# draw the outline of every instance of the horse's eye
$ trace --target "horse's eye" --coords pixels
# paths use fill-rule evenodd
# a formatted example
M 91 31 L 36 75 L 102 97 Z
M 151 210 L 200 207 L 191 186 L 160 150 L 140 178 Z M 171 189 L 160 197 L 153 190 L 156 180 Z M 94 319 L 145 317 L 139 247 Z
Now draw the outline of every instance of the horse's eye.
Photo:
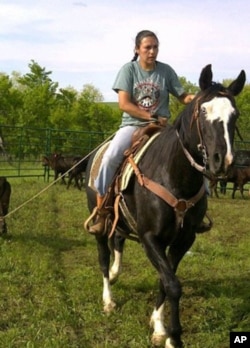
M 201 107 L 201 112 L 204 114 L 206 114 L 206 108 L 205 107 Z

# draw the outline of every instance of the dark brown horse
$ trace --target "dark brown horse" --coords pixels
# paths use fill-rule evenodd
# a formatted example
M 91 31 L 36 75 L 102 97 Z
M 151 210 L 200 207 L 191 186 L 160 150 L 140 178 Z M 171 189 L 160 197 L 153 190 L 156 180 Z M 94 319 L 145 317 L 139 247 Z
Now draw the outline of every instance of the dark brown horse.
M 5 219 L 5 217 L 8 213 L 10 200 L 11 194 L 11 185 L 8 181 L 6 177 L 0 177 L 0 235 L 2 234 L 6 234 L 7 232 L 7 225 Z
M 234 199 L 236 190 L 239 189 L 241 194 L 241 197 L 244 198 L 244 186 L 250 179 L 250 150 L 238 150 L 235 151 L 233 164 L 228 172 L 226 177 L 221 178 L 215 177 L 210 179 L 210 188 L 211 196 L 213 196 L 213 192 L 217 198 L 219 198 L 218 191 L 217 187 L 219 182 L 220 189 L 220 193 L 226 194 L 227 182 L 234 184 L 233 188 L 232 197 Z
M 237 79 L 227 87 L 212 81 L 212 75 L 211 64 L 202 69 L 199 81 L 201 90 L 194 99 L 179 116 L 173 126 L 168 125 L 154 141 L 138 164 L 142 179 L 146 178 L 164 192 L 163 196 L 171 196 L 174 204 L 153 192 L 147 188 L 147 183 L 139 184 L 135 175 L 131 180 L 127 188 L 122 194 L 122 198 L 135 223 L 137 236 L 144 249 L 147 256 L 158 273 L 159 279 L 159 294 L 151 318 L 151 325 L 153 330 L 152 339 L 153 344 L 158 344 L 164 340 L 166 348 L 177 348 L 184 347 L 181 338 L 182 329 L 179 317 L 179 302 L 182 292 L 180 283 L 176 275 L 178 265 L 195 240 L 196 234 L 207 210 L 207 198 L 204 188 L 204 176 L 217 176 L 226 175 L 228 168 L 233 161 L 233 144 L 236 122 L 239 114 L 235 102 L 234 97 L 242 91 L 245 81 L 245 72 L 241 71 Z M 131 226 L 120 212 L 120 216 L 116 230 L 109 243 L 107 235 L 96 236 L 99 262 L 103 275 L 103 292 L 104 310 L 109 313 L 115 306 L 110 285 L 117 277 L 120 270 L 122 254 L 125 239 L 132 231 Z M 87 187 L 88 203 L 91 212 L 95 205 L 95 192 Z M 166 299 L 169 303 L 170 309 L 169 323 L 165 329 L 164 322 L 164 305 Z M 109 244 L 113 247 L 115 261 L 110 269 L 110 256 L 112 251 Z M 88 182 L 89 171 L 91 163 L 91 159 L 86 174 L 86 182 Z

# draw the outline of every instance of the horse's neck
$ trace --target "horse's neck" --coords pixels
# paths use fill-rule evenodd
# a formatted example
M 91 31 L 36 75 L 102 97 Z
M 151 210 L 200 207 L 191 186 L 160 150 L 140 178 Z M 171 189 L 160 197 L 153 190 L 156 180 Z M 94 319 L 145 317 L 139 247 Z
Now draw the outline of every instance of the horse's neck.
M 179 137 L 177 137 L 174 146 L 173 153 L 174 151 L 174 156 L 171 157 L 171 161 L 170 163 L 169 170 L 171 185 L 187 192 L 190 190 L 195 192 L 199 189 L 203 182 L 203 176 L 201 172 L 194 165 L 193 160 L 199 162 L 196 164 L 202 165 L 200 156 L 197 151 L 197 143 L 198 145 L 197 135 L 194 130 L 189 129 L 189 130 L 184 132 L 181 128 L 180 130 Z M 189 157 L 185 151 L 189 151 L 187 152 L 191 155 Z

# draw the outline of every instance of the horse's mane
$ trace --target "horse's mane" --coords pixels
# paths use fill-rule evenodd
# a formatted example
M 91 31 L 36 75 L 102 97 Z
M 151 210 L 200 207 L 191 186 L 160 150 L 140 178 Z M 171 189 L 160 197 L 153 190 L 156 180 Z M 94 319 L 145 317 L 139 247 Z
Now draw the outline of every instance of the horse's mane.
M 161 171 L 165 169 L 164 163 L 168 163 L 170 165 L 177 151 L 178 144 L 178 140 L 176 134 L 175 127 L 174 129 L 173 125 L 168 124 L 161 132 L 160 134 L 154 141 L 150 146 L 150 147 L 147 151 L 145 161 L 148 172 L 148 176 L 149 175 L 153 177 L 158 174 L 160 175 L 159 171 Z M 150 167 L 148 164 L 150 161 Z M 163 165 L 159 165 L 159 163 L 162 164 Z

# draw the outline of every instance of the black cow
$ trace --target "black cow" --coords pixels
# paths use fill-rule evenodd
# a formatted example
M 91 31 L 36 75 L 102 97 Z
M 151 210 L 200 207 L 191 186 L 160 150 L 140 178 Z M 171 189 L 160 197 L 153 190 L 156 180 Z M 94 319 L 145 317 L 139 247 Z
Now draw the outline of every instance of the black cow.
M 0 234 L 8 233 L 7 232 L 7 225 L 4 217 L 8 214 L 10 198 L 11 194 L 11 186 L 9 182 L 7 181 L 6 177 L 0 177 Z

